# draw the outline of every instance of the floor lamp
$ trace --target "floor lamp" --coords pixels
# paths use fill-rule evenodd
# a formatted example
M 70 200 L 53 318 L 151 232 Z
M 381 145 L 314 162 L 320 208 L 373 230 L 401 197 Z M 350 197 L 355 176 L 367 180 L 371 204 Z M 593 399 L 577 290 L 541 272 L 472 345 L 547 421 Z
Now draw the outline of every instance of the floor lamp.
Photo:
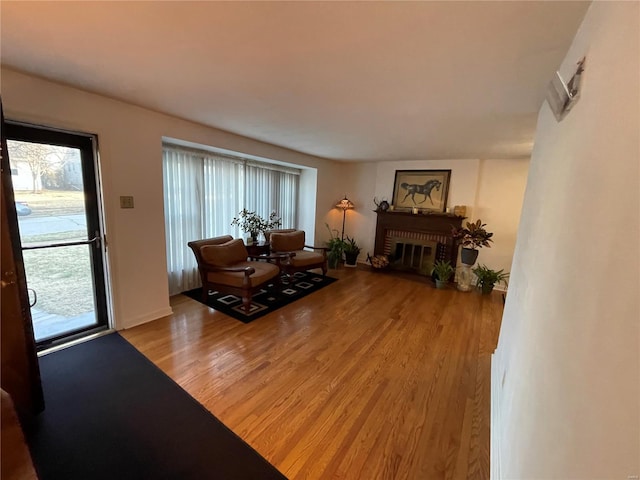
M 344 234 L 346 215 L 346 210 L 354 208 L 354 204 L 348 199 L 346 195 L 345 196 L 345 197 L 337 203 L 335 207 L 338 208 L 342 209 L 343 213 L 342 232 L 341 240 L 344 240 Z

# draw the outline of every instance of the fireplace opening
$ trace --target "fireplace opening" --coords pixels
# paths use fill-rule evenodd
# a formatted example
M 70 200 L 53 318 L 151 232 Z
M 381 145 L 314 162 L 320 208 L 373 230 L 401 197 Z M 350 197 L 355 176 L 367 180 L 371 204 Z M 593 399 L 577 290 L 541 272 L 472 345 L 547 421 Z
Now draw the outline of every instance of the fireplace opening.
M 401 238 L 397 238 L 391 240 L 391 261 L 394 268 L 401 270 L 412 271 L 424 275 L 430 275 L 435 261 L 437 257 L 437 249 L 438 243 L 433 241 Z

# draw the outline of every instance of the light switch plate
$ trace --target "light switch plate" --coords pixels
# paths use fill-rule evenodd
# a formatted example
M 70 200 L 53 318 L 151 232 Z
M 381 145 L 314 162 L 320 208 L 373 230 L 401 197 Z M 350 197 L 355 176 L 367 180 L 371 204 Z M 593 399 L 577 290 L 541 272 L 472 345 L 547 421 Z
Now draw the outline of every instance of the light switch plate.
M 120 207 L 124 209 L 125 208 L 134 208 L 134 197 L 132 196 L 120 196 Z

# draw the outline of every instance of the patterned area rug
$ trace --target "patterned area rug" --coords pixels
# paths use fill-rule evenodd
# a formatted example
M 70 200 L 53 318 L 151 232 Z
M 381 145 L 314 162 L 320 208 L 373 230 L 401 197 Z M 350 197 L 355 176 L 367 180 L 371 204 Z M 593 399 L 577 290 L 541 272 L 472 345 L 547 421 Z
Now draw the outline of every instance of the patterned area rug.
M 280 291 L 276 290 L 273 284 L 269 284 L 266 288 L 261 290 L 253 295 L 249 314 L 245 314 L 241 297 L 214 291 L 209 292 L 208 300 L 206 304 L 210 307 L 243 322 L 248 323 L 316 291 L 336 281 L 337 279 L 308 272 L 296 272 L 291 278 L 283 276 Z M 201 288 L 184 292 L 182 293 L 202 303 Z

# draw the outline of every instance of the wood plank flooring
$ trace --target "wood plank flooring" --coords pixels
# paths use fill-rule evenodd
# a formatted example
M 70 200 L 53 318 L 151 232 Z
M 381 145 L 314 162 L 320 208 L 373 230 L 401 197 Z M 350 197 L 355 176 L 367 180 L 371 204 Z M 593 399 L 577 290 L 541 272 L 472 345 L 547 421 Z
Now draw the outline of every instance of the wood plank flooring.
M 290 479 L 489 479 L 490 356 L 496 346 L 502 313 L 502 295 L 481 296 L 476 292 L 464 293 L 453 290 L 437 290 L 429 283 L 358 269 L 330 270 L 339 281 L 286 307 L 246 325 L 181 295 L 172 298 L 173 315 L 120 333 L 138 349 Z

